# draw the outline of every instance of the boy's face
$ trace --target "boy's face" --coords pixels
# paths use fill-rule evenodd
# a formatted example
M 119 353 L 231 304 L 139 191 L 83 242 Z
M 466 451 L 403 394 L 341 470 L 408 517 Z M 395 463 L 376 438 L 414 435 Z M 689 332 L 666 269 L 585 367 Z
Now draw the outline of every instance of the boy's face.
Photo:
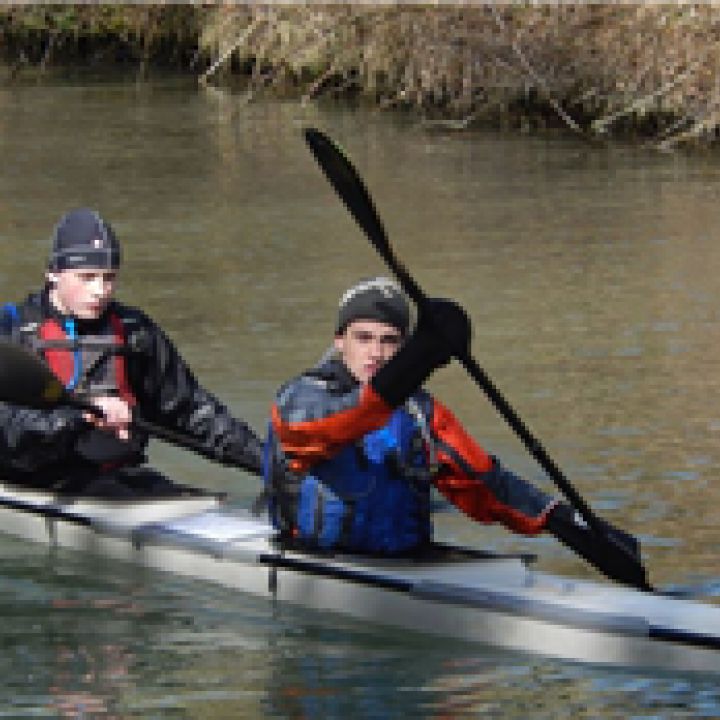
M 336 336 L 334 343 L 345 365 L 352 375 L 362 384 L 367 384 L 377 371 L 397 352 L 403 340 L 401 332 L 395 326 L 372 320 L 357 320 L 350 323 L 341 335 Z
M 83 319 L 91 320 L 99 318 L 103 313 L 112 299 L 115 289 L 117 272 L 113 270 L 80 268 L 47 273 L 52 286 L 50 296 L 51 302 L 61 313 Z

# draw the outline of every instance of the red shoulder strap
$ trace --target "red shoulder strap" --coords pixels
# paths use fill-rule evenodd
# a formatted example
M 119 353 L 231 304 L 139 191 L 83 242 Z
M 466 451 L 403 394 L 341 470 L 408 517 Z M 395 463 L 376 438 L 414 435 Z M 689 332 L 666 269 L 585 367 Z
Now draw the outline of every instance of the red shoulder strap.
M 50 369 L 61 382 L 66 385 L 72 380 L 74 369 L 74 362 L 72 350 L 62 349 L 46 349 L 44 352 L 45 359 Z M 60 323 L 53 319 L 48 319 L 40 324 L 38 331 L 39 339 L 43 341 L 57 341 L 67 340 L 67 335 Z
M 44 350 L 45 360 L 53 373 L 65 386 L 71 381 L 74 373 L 74 363 L 73 352 L 67 349 L 53 348 Z M 127 365 L 125 355 L 117 354 L 113 357 L 115 376 L 120 396 L 130 405 L 136 405 L 137 401 L 130 387 L 127 374 Z M 47 319 L 39 325 L 38 336 L 41 341 L 62 341 L 68 339 L 65 331 L 59 322 L 54 319 Z M 126 339 L 124 326 L 121 320 L 115 313 L 111 313 L 109 318 L 115 341 L 124 346 Z

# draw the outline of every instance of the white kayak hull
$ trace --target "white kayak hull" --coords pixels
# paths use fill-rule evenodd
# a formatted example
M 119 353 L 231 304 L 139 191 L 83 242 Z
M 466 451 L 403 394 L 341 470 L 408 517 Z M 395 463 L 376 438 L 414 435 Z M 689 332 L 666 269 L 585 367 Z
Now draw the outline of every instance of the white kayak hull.
M 281 549 L 276 544 L 271 526 L 245 512 L 223 509 L 217 497 L 191 496 L 169 500 L 60 502 L 52 495 L 0 485 L 0 531 L 23 539 L 84 552 L 221 585 L 255 595 L 316 610 L 343 614 L 364 621 L 515 651 L 595 664 L 720 675 L 720 607 L 606 584 L 572 580 L 531 570 L 520 557 L 462 556 L 452 561 L 382 560 L 343 556 L 323 557 Z

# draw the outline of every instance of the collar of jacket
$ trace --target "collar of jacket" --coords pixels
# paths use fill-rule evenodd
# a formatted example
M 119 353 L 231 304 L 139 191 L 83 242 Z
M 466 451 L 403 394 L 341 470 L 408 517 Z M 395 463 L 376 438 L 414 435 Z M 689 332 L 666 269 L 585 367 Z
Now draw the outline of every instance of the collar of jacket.
M 43 319 L 53 319 L 63 325 L 65 320 L 71 316 L 61 313 L 52 303 L 49 298 L 50 288 L 46 285 L 43 289 L 28 296 L 26 303 L 31 306 L 39 308 Z M 90 320 L 86 319 L 73 318 L 78 332 L 81 334 L 93 334 L 99 332 L 106 326 L 108 315 L 112 310 L 115 305 L 113 300 L 99 318 Z
M 359 381 L 353 376 L 339 357 L 334 353 L 329 353 L 322 359 L 318 365 L 305 373 L 306 376 L 317 378 L 326 382 L 335 391 L 342 394 L 349 392 L 359 386 Z

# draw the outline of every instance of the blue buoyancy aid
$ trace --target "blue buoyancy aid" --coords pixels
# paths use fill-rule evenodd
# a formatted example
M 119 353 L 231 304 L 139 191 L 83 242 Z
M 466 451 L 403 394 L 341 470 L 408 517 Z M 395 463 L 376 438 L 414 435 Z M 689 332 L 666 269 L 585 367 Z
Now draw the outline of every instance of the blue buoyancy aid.
M 331 459 L 320 463 L 301 479 L 297 494 L 290 506 L 294 515 L 292 533 L 296 540 L 324 550 L 341 549 L 346 551 L 379 554 L 396 554 L 409 551 L 428 543 L 431 537 L 430 500 L 431 473 L 427 449 L 417 420 L 403 407 L 394 412 L 387 424 L 344 449 Z

